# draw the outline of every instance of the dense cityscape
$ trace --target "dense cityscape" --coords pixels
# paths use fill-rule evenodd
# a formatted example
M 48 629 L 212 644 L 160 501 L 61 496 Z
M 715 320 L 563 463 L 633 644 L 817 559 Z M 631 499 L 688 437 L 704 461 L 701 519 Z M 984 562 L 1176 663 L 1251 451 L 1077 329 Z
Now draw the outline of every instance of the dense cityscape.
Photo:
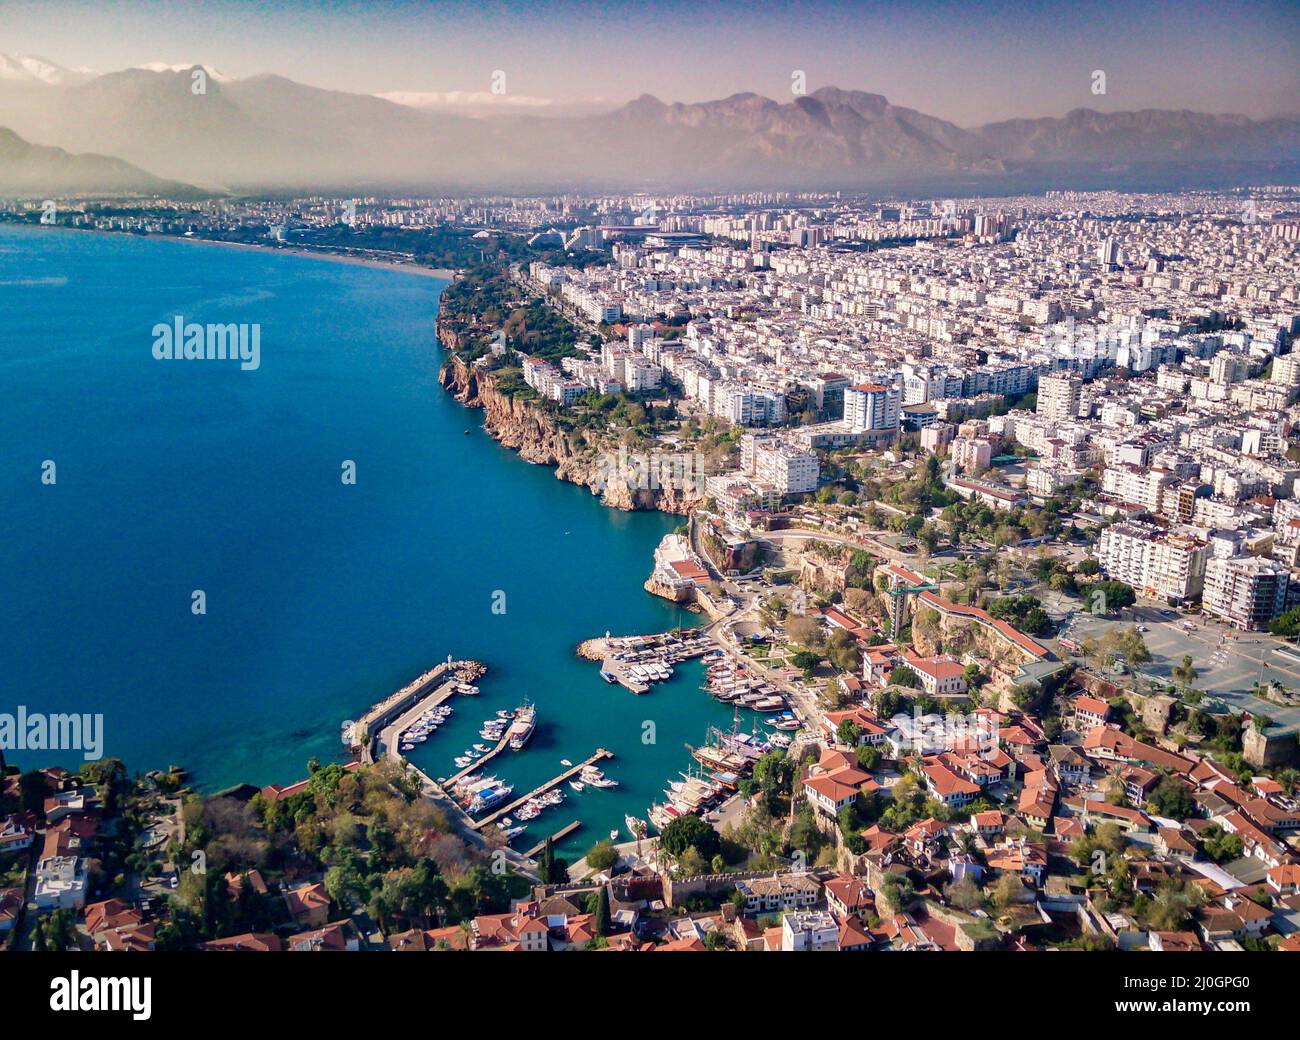
M 438 723 L 443 698 L 476 692 L 477 661 L 414 685 L 346 738 L 353 754 L 290 784 L 196 793 L 180 768 L 133 778 L 119 761 L 7 771 L 0 834 L 0 930 L 11 948 L 267 950 L 1300 950 L 1300 447 L 1292 437 L 1300 382 L 1300 187 L 1275 185 L 1217 193 L 1062 192 L 991 198 L 911 198 L 834 193 L 6 201 L 4 219 L 37 227 L 187 238 L 449 272 L 438 318 L 443 383 L 503 444 L 623 509 L 661 509 L 684 517 L 646 563 L 648 591 L 699 612 L 699 630 L 609 634 L 581 648 L 619 697 L 647 696 L 674 666 L 703 660 L 703 690 L 735 711 L 656 803 L 570 865 L 545 841 L 525 854 L 511 848 L 508 809 L 522 822 L 550 803 L 474 777 L 473 752 L 458 777 L 432 779 L 404 757 Z M 482 752 L 518 733 L 523 710 L 485 727 Z M 595 758 L 559 777 L 575 789 L 607 782 Z

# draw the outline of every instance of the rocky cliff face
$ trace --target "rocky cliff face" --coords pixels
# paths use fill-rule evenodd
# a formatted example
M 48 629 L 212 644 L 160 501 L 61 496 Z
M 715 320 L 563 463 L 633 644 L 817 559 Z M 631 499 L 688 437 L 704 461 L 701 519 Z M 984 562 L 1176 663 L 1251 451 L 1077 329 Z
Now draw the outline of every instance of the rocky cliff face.
M 657 510 L 684 516 L 702 500 L 692 490 L 673 487 L 635 488 L 617 479 L 609 479 L 609 465 L 601 463 L 618 453 L 618 443 L 602 443 L 592 431 L 569 432 L 558 427 L 544 409 L 531 402 L 511 398 L 497 388 L 492 374 L 475 368 L 450 353 L 440 372 L 440 383 L 465 406 L 484 409 L 486 431 L 504 446 L 513 449 L 528 462 L 556 467 L 556 478 L 587 487 L 608 506 L 626 510 Z M 446 346 L 455 349 L 455 334 L 440 327 L 439 334 Z

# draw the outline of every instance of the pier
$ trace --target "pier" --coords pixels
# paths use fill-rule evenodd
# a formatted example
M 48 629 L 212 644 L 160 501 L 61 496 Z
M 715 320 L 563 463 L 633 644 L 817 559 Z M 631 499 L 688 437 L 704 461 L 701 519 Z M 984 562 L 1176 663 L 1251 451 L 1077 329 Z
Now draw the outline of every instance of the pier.
M 670 632 L 636 636 L 598 638 L 585 641 L 578 647 L 578 655 L 584 659 L 600 661 L 602 674 L 637 695 L 649 692 L 652 684 L 634 676 L 631 671 L 634 666 L 651 661 L 674 665 L 703 656 L 717 647 L 705 631 L 688 629 L 677 636 Z
M 578 820 L 574 820 L 566 826 L 548 837 L 523 854 L 530 859 L 536 859 L 545 847 L 546 841 L 557 843 L 580 828 L 583 824 Z
M 469 824 L 473 830 L 478 831 L 499 819 L 512 813 L 519 807 L 531 799 L 546 792 L 581 772 L 585 768 L 606 759 L 613 758 L 613 753 L 604 749 L 598 749 L 593 755 L 505 806 L 494 811 L 482 819 Z
M 503 751 L 508 746 L 510 738 L 509 726 L 506 731 L 495 747 L 444 781 L 444 786 L 450 787 L 460 780 L 472 774 Z
M 401 755 L 399 747 L 401 734 L 426 712 L 439 706 L 451 697 L 459 680 L 454 677 L 445 681 L 426 696 L 418 697 L 413 704 L 393 721 L 384 727 L 377 736 L 377 742 L 374 746 L 378 749 L 377 756 L 398 759 Z
M 447 660 L 424 673 L 365 712 L 352 726 L 353 748 L 359 747 L 361 760 L 367 764 L 374 762 L 377 739 L 395 724 L 414 712 L 415 708 L 428 709 L 426 702 L 435 691 L 440 703 L 453 693 L 455 680 L 471 683 L 486 673 L 486 667 L 476 660 L 456 661 L 449 656 Z M 363 734 L 366 740 L 360 742 L 357 738 Z M 446 689 L 439 689 L 446 682 Z

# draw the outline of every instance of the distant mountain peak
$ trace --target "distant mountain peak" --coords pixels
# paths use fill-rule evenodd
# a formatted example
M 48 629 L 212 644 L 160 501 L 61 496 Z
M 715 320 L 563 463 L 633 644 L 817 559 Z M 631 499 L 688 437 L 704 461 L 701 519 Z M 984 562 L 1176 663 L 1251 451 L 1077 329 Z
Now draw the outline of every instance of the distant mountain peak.
M 212 67 L 198 63 L 176 63 L 153 62 L 131 67 L 135 69 L 150 72 L 188 73 L 196 69 L 202 69 L 209 78 L 218 82 L 230 82 L 232 78 Z
M 12 55 L 0 53 L 0 80 L 59 86 L 84 82 L 99 74 L 92 70 L 68 68 L 40 57 L 29 55 Z

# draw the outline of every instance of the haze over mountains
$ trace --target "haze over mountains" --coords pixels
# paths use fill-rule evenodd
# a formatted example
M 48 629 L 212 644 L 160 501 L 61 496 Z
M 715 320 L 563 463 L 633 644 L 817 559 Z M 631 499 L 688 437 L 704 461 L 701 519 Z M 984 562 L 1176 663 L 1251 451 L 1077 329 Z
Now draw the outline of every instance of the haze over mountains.
M 215 190 L 549 188 L 599 186 L 857 188 L 920 177 L 998 178 L 1035 167 L 1234 161 L 1300 161 L 1300 119 L 1293 115 L 1261 120 L 1181 111 L 1098 112 L 1080 108 L 1061 118 L 1015 120 L 967 128 L 891 103 L 881 95 L 828 87 L 783 103 L 748 92 L 711 102 L 667 104 L 648 94 L 612 111 L 561 117 L 512 112 L 484 118 L 372 96 L 311 87 L 271 74 L 231 80 L 207 69 L 205 93 L 194 94 L 191 67 L 157 65 L 98 75 L 36 59 L 0 57 L 0 124 L 36 145 L 114 157 L 152 176 Z M 125 171 L 83 164 L 71 190 L 102 191 Z M 6 159 L 0 156 L 0 191 L 14 192 Z

